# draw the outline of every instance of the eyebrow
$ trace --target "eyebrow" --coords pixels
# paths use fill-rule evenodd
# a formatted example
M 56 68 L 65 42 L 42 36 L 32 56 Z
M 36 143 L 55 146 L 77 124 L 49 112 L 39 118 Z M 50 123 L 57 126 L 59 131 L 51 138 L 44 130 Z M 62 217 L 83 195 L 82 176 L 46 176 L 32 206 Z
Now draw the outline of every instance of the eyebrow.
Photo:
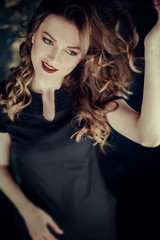
M 42 32 L 45 34 L 49 36 L 53 41 L 57 42 L 57 40 L 47 32 Z M 67 47 L 67 48 L 76 49 L 80 50 L 80 47 L 68 46 Z

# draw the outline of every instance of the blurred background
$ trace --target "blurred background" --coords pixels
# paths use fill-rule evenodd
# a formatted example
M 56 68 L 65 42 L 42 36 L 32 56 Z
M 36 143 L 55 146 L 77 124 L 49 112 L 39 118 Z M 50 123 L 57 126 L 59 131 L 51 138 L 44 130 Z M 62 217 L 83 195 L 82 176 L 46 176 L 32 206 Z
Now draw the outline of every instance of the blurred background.
M 151 239 L 160 240 L 159 225 L 159 204 L 160 200 L 159 195 L 159 177 L 160 165 L 159 161 L 160 155 L 160 148 L 148 148 L 140 146 L 117 133 L 113 131 L 112 139 L 113 147 L 107 149 L 106 154 L 99 153 L 99 158 L 100 166 L 108 188 L 116 197 L 118 201 L 117 209 L 118 231 L 119 240 L 135 240 Z M 18 49 L 21 41 L 15 33 L 19 30 L 21 21 L 30 18 L 40 1 L 41 0 L 0 0 L 0 77 L 0 81 L 4 80 L 7 76 L 10 68 L 17 65 L 19 61 Z M 143 56 L 144 52 L 143 42 L 146 35 L 155 23 L 157 18 L 157 14 L 153 7 L 152 1 L 134 0 L 121 0 L 122 4 L 129 10 L 134 18 L 140 38 L 140 41 L 136 51 L 137 56 Z M 0 191 L 0 239 L 4 240 L 8 240 L 12 239 L 19 240 L 19 235 L 17 227 L 14 223 L 13 215 L 15 208 L 5 196 Z M 144 74 L 134 74 L 135 82 L 133 86 L 134 94 L 127 102 L 138 111 L 141 107 L 143 83 Z M 14 154 L 11 160 L 14 166 Z

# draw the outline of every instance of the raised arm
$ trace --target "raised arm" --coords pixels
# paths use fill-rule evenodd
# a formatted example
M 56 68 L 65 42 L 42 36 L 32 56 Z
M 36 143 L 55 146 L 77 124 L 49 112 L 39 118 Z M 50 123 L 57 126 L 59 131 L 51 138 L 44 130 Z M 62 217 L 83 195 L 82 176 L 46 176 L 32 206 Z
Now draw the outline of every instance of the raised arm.
M 128 138 L 142 145 L 149 147 L 155 147 L 160 145 L 160 1 L 156 1 L 156 9 L 158 13 L 158 20 L 156 24 L 152 29 L 147 35 L 145 39 L 145 69 L 144 82 L 143 99 L 142 104 L 141 113 L 136 112 L 130 107 L 128 105 L 125 101 L 121 100 L 117 100 L 118 106 L 117 110 L 106 115 L 111 126 L 117 131 Z
M 138 122 L 138 127 L 142 137 L 148 141 L 148 135 L 153 143 L 153 144 L 158 145 L 160 144 L 160 6 L 155 7 L 158 13 L 158 20 L 156 24 L 152 29 L 147 35 L 145 39 L 145 76 L 144 87 L 142 107 L 141 116 Z M 160 1 L 154 1 L 156 2 L 160 5 Z

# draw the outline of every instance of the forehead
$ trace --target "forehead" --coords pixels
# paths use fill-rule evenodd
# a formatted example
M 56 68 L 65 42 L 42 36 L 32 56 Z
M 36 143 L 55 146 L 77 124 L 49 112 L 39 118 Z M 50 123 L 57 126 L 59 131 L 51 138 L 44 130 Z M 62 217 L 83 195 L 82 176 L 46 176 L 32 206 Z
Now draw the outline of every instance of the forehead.
M 67 46 L 80 46 L 80 33 L 78 28 L 74 23 L 74 22 L 68 20 L 63 17 L 53 14 L 48 15 L 41 24 L 38 30 L 38 31 L 43 32 L 47 32 L 56 39 L 58 43 L 61 43 L 66 45 Z

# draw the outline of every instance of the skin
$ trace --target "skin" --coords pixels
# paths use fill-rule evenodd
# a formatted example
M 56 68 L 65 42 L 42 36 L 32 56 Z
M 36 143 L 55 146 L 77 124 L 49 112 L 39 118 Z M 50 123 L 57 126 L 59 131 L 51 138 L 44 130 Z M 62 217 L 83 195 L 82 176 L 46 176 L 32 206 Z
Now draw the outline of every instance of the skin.
M 160 102 L 160 78 L 159 80 L 160 72 L 160 43 L 160 1 L 158 0 L 153 1 L 153 2 L 158 14 L 158 19 L 156 24 L 147 35 L 144 42 L 145 50 L 145 70 L 144 81 L 143 98 L 141 110 L 141 114 L 137 112 L 129 106 L 126 102 L 122 100 L 118 100 L 117 102 L 119 106 L 116 111 L 107 114 L 108 120 L 111 126 L 118 132 L 124 136 L 135 142 L 147 147 L 156 147 L 160 145 L 160 110 L 159 104 Z
M 33 45 L 31 52 L 31 58 L 35 73 L 33 78 L 31 87 L 33 91 L 42 93 L 43 105 L 43 114 L 46 119 L 52 121 L 55 115 L 54 94 L 55 89 L 59 89 L 61 86 L 65 76 L 69 74 L 75 68 L 82 58 L 80 46 L 80 41 L 79 30 L 73 22 L 69 21 L 62 17 L 54 14 L 50 14 L 43 22 L 40 26 L 36 33 L 33 35 L 32 40 Z M 57 72 L 51 73 L 46 72 L 42 67 L 41 61 L 43 61 L 49 65 L 59 70 Z
M 148 34 L 145 39 L 145 78 L 142 108 L 141 114 L 133 110 L 127 103 L 122 100 L 117 100 L 118 106 L 117 110 L 107 115 L 109 123 L 121 134 L 136 142 L 146 146 L 154 147 L 160 145 L 160 110 L 159 106 L 160 100 L 160 83 L 159 79 L 160 73 L 160 44 L 160 1 L 156 1 L 156 9 L 158 13 L 158 20 L 156 24 Z M 33 240 L 53 240 L 57 239 L 48 231 L 47 224 L 54 230 L 52 231 L 62 234 L 62 230 L 49 215 L 37 207 L 31 202 L 26 197 L 16 183 L 13 178 L 9 168 L 9 155 L 11 143 L 10 136 L 8 133 L 0 133 L 0 151 L 1 155 L 0 162 L 0 188 L 17 208 L 24 219 L 28 228 L 30 235 Z M 61 41 L 64 39 L 68 39 L 68 31 L 70 30 L 69 25 L 73 31 L 73 29 L 78 33 L 73 23 L 64 20 L 59 18 L 61 24 L 64 25 L 64 29 L 68 27 L 65 38 L 57 35 L 57 42 L 54 47 L 53 45 L 43 45 L 37 46 L 37 41 L 39 41 L 39 37 L 38 32 L 34 34 L 33 39 L 34 40 L 32 54 L 35 53 L 34 58 L 35 74 L 33 81 L 32 90 L 40 92 L 44 95 L 43 90 L 48 97 L 48 93 L 50 86 L 53 91 L 61 86 L 64 76 L 74 69 L 80 60 L 80 58 L 76 60 L 69 56 L 65 56 L 66 47 L 69 44 L 79 44 L 76 42 L 70 41 L 72 42 Z M 55 77 L 49 78 L 47 74 L 43 74 L 41 70 L 39 61 L 41 58 L 45 60 L 50 60 L 49 64 L 58 64 L 54 67 L 59 67 L 60 72 L 54 75 Z M 62 56 L 71 60 L 68 66 L 63 68 L 63 60 L 60 56 Z M 41 52 L 40 51 L 42 46 L 47 49 Z M 48 110 L 52 112 L 53 111 L 49 109 L 53 107 L 52 104 Z M 53 20 L 53 16 L 47 19 Z M 78 40 L 78 35 L 77 36 L 76 41 Z M 52 48 L 49 51 L 48 48 Z M 111 104 L 115 104 L 113 101 Z

